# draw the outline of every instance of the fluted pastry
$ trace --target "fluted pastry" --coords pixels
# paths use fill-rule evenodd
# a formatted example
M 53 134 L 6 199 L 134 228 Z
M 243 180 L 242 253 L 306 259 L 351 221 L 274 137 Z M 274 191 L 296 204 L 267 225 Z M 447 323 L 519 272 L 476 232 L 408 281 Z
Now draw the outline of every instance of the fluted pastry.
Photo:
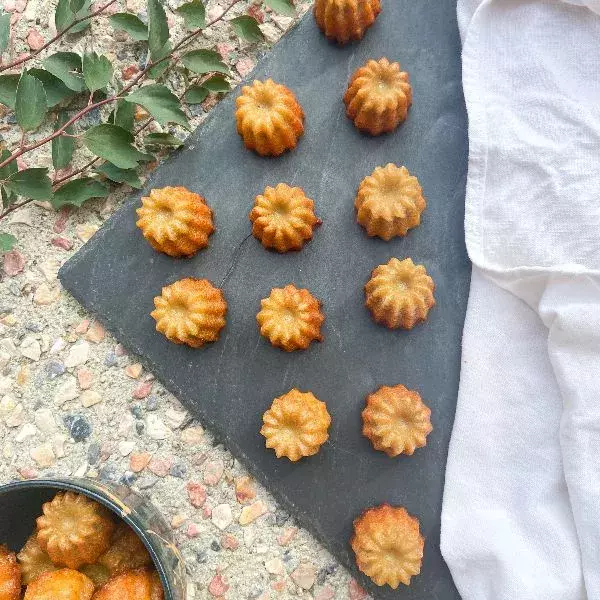
M 304 133 L 304 113 L 302 108 L 293 92 L 284 85 L 276 83 L 270 78 L 265 81 L 255 80 L 251 86 L 243 86 L 241 95 L 236 99 L 236 119 L 238 132 L 241 136 L 246 147 L 264 156 L 276 156 L 296 147 L 298 139 Z
M 197 349 L 207 343 L 216 341 L 219 337 L 220 331 L 225 325 L 225 317 L 227 309 L 227 303 L 221 290 L 212 285 L 207 279 L 184 278 L 162 288 L 162 295 L 154 298 L 155 310 L 150 314 L 156 321 L 156 329 L 167 337 L 171 341 L 178 344 L 185 344 Z
M 0 544 L 0 600 L 19 600 L 21 593 L 21 570 L 16 557 L 15 553 L 11 552 L 6 546 Z
M 408 73 L 401 71 L 399 63 L 390 61 L 386 58 L 382 58 L 378 61 L 370 60 L 356 71 L 350 81 L 344 97 L 347 115 L 361 131 L 376 135 L 393 131 L 402 122 L 406 119 L 408 109 L 412 102 L 412 90 L 409 80 Z
M 268 298 L 261 299 L 261 309 L 257 316 L 260 333 L 270 341 L 272 345 L 289 352 L 308 348 L 312 341 L 322 341 L 322 336 L 320 330 L 324 317 L 321 311 L 321 303 L 306 289 L 299 289 L 291 284 L 283 288 L 273 288 Z
M 144 236 L 154 249 L 173 257 L 189 257 L 208 245 L 208 238 L 214 232 L 213 217 L 212 211 L 202 196 L 183 187 L 165 187 L 151 190 L 148 197 L 142 197 L 142 206 L 136 210 L 139 218 L 136 224 L 141 230 Z
M 293 463 L 301 458 L 317 454 L 322 444 L 328 439 L 328 429 L 331 423 L 331 419 L 324 402 L 320 401 L 310 392 L 303 393 L 295 388 L 284 395 L 274 399 L 271 408 L 263 414 L 263 425 L 260 432 L 266 439 L 266 448 L 273 448 L 278 458 L 285 456 Z
M 314 213 L 314 202 L 306 196 L 302 188 L 289 186 L 280 182 L 275 188 L 268 186 L 262 194 L 256 197 L 254 206 L 249 215 L 252 226 L 253 235 L 260 241 L 264 247 L 274 249 L 281 253 L 293 250 L 300 250 L 306 242 L 313 238 L 313 229 L 321 223 Z
M 366 31 L 374 22 L 381 10 L 381 0 L 315 0 L 314 9 L 314 16 L 318 26 L 328 39 L 343 44 L 356 40 L 361 40 Z
M 387 264 L 380 265 L 373 270 L 371 278 L 365 286 L 366 305 L 375 320 L 391 329 L 399 328 L 412 329 L 417 323 L 425 320 L 431 307 L 435 305 L 433 293 L 435 286 L 433 281 L 423 265 L 415 265 L 411 259 L 407 258 L 401 261 L 396 258 L 391 258 Z
M 128 571 L 115 576 L 108 581 L 104 586 L 93 595 L 93 600 L 163 600 L 164 596 L 163 588 L 158 575 L 156 571 L 145 568 Z
M 44 503 L 42 507 L 43 513 L 37 520 L 38 533 L 37 538 L 40 547 L 45 551 L 56 566 L 65 566 L 75 570 L 83 564 L 94 563 L 109 547 L 114 525 L 110 511 L 96 502 L 83 495 L 68 491 L 58 493 L 52 501 Z
M 391 163 L 383 167 L 377 167 L 372 174 L 364 178 L 359 187 L 355 202 L 358 223 L 364 227 L 370 237 L 377 236 L 387 241 L 396 236 L 405 236 L 409 229 L 419 226 L 422 212 L 426 206 L 421 187 L 416 177 L 411 175 L 405 166 L 399 167 Z
M 368 576 L 379 586 L 388 585 L 395 590 L 400 583 L 410 585 L 411 577 L 419 574 L 423 555 L 424 540 L 420 533 L 418 519 L 409 515 L 405 508 L 385 504 L 377 507 L 368 509 L 354 521 L 354 535 L 351 540 L 351 545 L 356 557 L 356 562 L 359 569 Z
M 430 419 L 431 411 L 423 402 L 418 392 L 410 390 L 401 384 L 393 386 L 383 386 L 367 397 L 365 408 L 362 412 L 363 428 L 363 435 L 369 438 L 376 450 L 384 451 L 388 456 L 393 457 L 403 454 L 412 455 L 415 449 L 426 445 L 426 437 L 433 430 Z
M 96 590 L 100 588 L 110 579 L 111 575 L 107 567 L 98 563 L 93 563 L 95 564 L 84 565 L 79 568 L 79 571 L 88 577 L 93 583 Z
M 50 572 L 44 573 L 28 585 L 25 593 L 24 600 L 91 600 L 94 590 L 94 584 L 87 576 L 75 570 L 66 568 Z
M 24 546 L 17 555 L 17 559 L 22 571 L 23 584 L 27 585 L 43 573 L 53 571 L 57 569 L 46 552 L 41 548 L 37 539 L 37 531 L 28 538 Z
M 124 523 L 119 523 L 116 528 L 112 540 L 110 548 L 98 559 L 98 563 L 106 567 L 111 575 L 151 565 L 152 560 L 146 548 L 140 538 L 129 526 Z

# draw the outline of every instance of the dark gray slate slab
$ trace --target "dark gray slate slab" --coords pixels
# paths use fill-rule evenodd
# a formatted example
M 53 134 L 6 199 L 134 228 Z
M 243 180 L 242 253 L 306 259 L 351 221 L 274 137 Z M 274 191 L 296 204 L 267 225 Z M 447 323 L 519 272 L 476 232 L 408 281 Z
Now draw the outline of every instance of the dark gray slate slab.
M 307 130 L 296 151 L 277 159 L 263 159 L 244 149 L 235 129 L 233 111 L 235 92 L 225 99 L 191 138 L 188 147 L 159 167 L 146 188 L 182 184 L 205 195 L 215 212 L 217 230 L 206 249 L 190 260 L 176 260 L 154 253 L 134 225 L 138 197 L 131 199 L 59 272 L 63 285 L 130 349 L 144 358 L 149 367 L 194 414 L 198 415 L 295 516 L 356 574 L 349 541 L 353 519 L 366 507 L 385 502 L 402 505 L 419 518 L 427 541 L 422 573 L 409 588 L 377 588 L 359 574 L 359 579 L 377 598 L 446 599 L 459 598 L 439 551 L 440 510 L 447 448 L 454 415 L 460 364 L 460 346 L 470 270 L 464 246 L 463 213 L 467 149 L 466 118 L 461 91 L 459 49 L 454 0 L 383 0 L 383 13 L 361 43 L 340 49 L 326 42 L 309 15 L 258 66 L 252 77 L 271 77 L 293 88 L 307 113 Z M 149 313 L 162 286 L 185 276 L 206 277 L 219 284 L 229 272 L 223 288 L 229 304 L 227 327 L 219 342 L 199 351 L 177 346 L 156 333 Z M 353 200 L 359 181 L 375 167 L 389 162 L 403 164 L 419 177 L 429 204 L 421 226 L 405 238 L 386 242 L 369 239 L 355 222 Z M 369 57 L 397 59 L 411 74 L 415 98 L 407 122 L 394 134 L 376 138 L 363 137 L 346 118 L 341 98 L 351 73 Z M 437 283 L 437 305 L 427 322 L 410 332 L 390 331 L 373 323 L 363 304 L 363 287 L 373 268 L 394 256 L 424 263 Z M 433 431 L 426 446 L 412 456 L 393 459 L 374 451 L 360 433 L 364 397 L 380 385 L 398 383 L 417 389 L 432 409 Z M 333 418 L 330 440 L 318 455 L 295 465 L 275 458 L 259 434 L 262 414 L 274 398 L 294 387 L 312 391 L 327 403 Z M 301 253 L 282 255 L 266 252 L 250 234 L 248 214 L 256 194 L 281 181 L 302 186 L 314 200 L 323 225 Z M 304 352 L 288 354 L 272 347 L 259 335 L 255 319 L 261 297 L 290 282 L 307 287 L 325 303 L 325 341 Z

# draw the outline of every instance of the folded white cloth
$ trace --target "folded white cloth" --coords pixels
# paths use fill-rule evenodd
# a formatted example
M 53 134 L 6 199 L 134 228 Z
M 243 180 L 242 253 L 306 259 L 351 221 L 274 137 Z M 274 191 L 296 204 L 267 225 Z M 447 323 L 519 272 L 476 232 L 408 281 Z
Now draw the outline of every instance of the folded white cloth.
M 458 0 L 458 18 L 463 44 L 463 82 L 469 119 L 470 150 L 465 223 L 467 247 L 474 266 L 463 340 L 463 361 L 457 411 L 448 460 L 442 519 L 442 551 L 464 600 L 559 600 L 600 599 L 600 425 L 600 82 L 600 16 L 600 0 Z

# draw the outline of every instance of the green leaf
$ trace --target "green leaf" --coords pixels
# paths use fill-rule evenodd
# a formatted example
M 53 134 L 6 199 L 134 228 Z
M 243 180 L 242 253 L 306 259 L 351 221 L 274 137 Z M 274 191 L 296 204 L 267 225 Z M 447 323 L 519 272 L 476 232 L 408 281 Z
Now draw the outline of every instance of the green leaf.
M 73 91 L 66 87 L 62 81 L 44 69 L 33 68 L 29 70 L 29 74 L 42 81 L 46 94 L 47 104 L 50 109 L 66 99 L 71 98 L 76 94 Z
M 89 9 L 91 4 L 91 0 L 85 0 L 82 4 L 81 9 L 75 12 L 71 8 L 71 0 L 59 0 L 55 12 L 55 21 L 56 27 L 59 32 L 64 30 L 71 25 L 74 21 L 88 16 L 90 13 Z M 84 30 L 90 26 L 90 18 L 80 23 L 69 29 L 69 34 L 75 34 Z
M 121 169 L 117 167 L 109 162 L 105 162 L 94 170 L 103 174 L 112 181 L 119 183 L 127 183 L 132 187 L 138 189 L 142 187 L 142 183 L 137 173 L 134 169 Z
M 125 169 L 135 168 L 139 161 L 147 159 L 147 155 L 139 151 L 133 146 L 134 136 L 128 131 L 118 126 L 111 124 L 101 124 L 92 127 L 86 131 L 83 137 L 84 143 L 89 150 L 95 155 L 109 161 L 119 167 Z
M 80 11 L 83 7 L 85 3 L 85 0 L 70 0 L 70 8 L 73 13 L 76 13 Z
M 218 52 L 211 50 L 194 50 L 182 56 L 181 60 L 185 67 L 197 74 L 202 74 L 212 72 L 220 72 L 225 74 L 229 74 L 229 69 L 227 65 L 222 62 L 221 56 Z
M 87 88 L 92 92 L 106 87 L 110 81 L 113 73 L 112 65 L 108 58 L 103 55 L 99 56 L 96 52 L 86 52 L 83 56 L 82 65 L 83 75 Z
M 17 74 L 9 74 L 7 75 L 0 75 L 0 104 L 3 104 L 14 110 L 16 98 L 16 92 L 20 76 Z
M 109 20 L 114 29 L 118 30 L 122 30 L 129 34 L 131 38 L 137 41 L 148 40 L 148 28 L 136 15 L 129 13 L 117 13 L 110 16 Z
M 16 94 L 15 115 L 18 124 L 21 128 L 25 132 L 37 129 L 43 121 L 47 111 L 47 106 L 46 95 L 42 82 L 36 78 L 23 71 L 19 81 Z
M 60 80 L 70 89 L 76 92 L 83 92 L 86 88 L 85 81 L 82 72 L 82 63 L 81 58 L 78 54 L 71 52 L 58 52 L 44 59 L 43 63 L 45 67 L 49 72 Z
M 113 116 L 113 121 L 115 125 L 119 126 L 128 131 L 132 131 L 134 125 L 135 113 L 135 105 L 124 100 L 119 100 L 117 103 L 116 109 Z
M 17 172 L 18 169 L 16 160 L 12 161 L 0 169 L 0 181 L 6 180 L 12 175 Z M 7 159 L 11 156 L 11 152 L 7 149 L 3 149 L 0 153 L 0 163 L 4 162 Z
M 164 9 L 159 0 L 147 0 L 148 19 L 149 23 L 148 28 L 148 41 L 151 58 L 155 59 L 163 49 L 169 38 L 169 30 L 166 15 Z
M 185 101 L 189 104 L 199 104 L 203 102 L 209 94 L 209 90 L 204 87 L 197 85 L 192 85 L 186 92 L 184 97 Z
M 52 139 L 52 162 L 55 170 L 61 169 L 65 167 L 71 162 L 75 147 L 75 141 L 73 138 L 62 136 Z M 69 119 L 66 113 L 63 110 L 59 115 L 56 122 L 55 131 L 61 128 Z M 64 131 L 67 133 L 72 133 L 73 129 L 71 125 Z
M 189 29 L 203 29 L 206 25 L 206 13 L 204 5 L 200 0 L 192 0 L 191 2 L 187 2 L 176 9 L 176 12 L 182 16 L 185 26 Z
M 2 13 L 0 16 L 0 55 L 5 51 L 8 45 L 10 34 L 10 24 L 11 14 L 6 13 Z
M 296 15 L 296 12 L 292 3 L 291 0 L 264 0 L 265 4 L 274 11 L 283 15 L 292 17 Z
M 47 168 L 29 168 L 17 172 L 11 175 L 5 183 L 5 187 L 10 191 L 20 196 L 35 200 L 46 200 L 52 198 L 52 185 L 49 177 Z
M 84 177 L 67 182 L 55 191 L 51 202 L 54 208 L 58 209 L 66 205 L 71 205 L 79 207 L 87 200 L 92 198 L 108 196 L 109 190 L 106 185 L 90 177 Z
M 265 38 L 259 27 L 257 20 L 250 16 L 238 16 L 230 20 L 229 21 L 236 35 L 250 42 L 256 42 L 261 41 Z
M 157 80 L 165 71 L 168 68 L 170 61 L 167 59 L 162 61 L 153 67 L 149 69 L 147 74 L 149 78 Z M 159 60 L 168 56 L 172 50 L 172 45 L 170 41 L 167 41 L 166 45 L 151 59 L 155 62 Z
M 227 79 L 222 75 L 214 75 L 207 80 L 202 83 L 202 87 L 212 92 L 222 93 L 230 90 L 230 85 Z
M 155 146 L 177 148 L 183 145 L 183 142 L 174 136 L 168 133 L 151 133 L 145 137 L 144 142 L 145 145 L 150 147 Z
M 17 241 L 16 237 L 8 233 L 0 232 L 0 252 L 4 253 L 12 250 Z
M 151 84 L 138 89 L 125 97 L 126 101 L 141 105 L 162 125 L 170 123 L 176 123 L 186 128 L 190 126 L 185 114 L 181 109 L 179 100 L 165 85 L 159 84 Z

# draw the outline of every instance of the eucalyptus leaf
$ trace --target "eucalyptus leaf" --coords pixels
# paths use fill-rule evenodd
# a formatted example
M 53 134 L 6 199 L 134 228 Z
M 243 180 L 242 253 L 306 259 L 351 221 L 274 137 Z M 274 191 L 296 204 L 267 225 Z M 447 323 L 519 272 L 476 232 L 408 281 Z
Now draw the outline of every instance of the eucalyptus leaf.
M 29 70 L 29 74 L 42 81 L 46 94 L 47 104 L 49 108 L 52 108 L 60 103 L 64 100 L 72 98 L 75 94 L 75 92 L 64 85 L 62 81 L 44 69 L 33 68 Z
M 70 8 L 73 13 L 76 13 L 80 11 L 83 7 L 85 3 L 85 0 L 70 0 Z
M 0 103 L 14 110 L 16 98 L 16 92 L 20 76 L 19 74 L 10 74 L 6 75 L 0 75 Z
M 82 65 L 83 75 L 87 88 L 92 92 L 105 88 L 109 83 L 113 73 L 113 68 L 111 63 L 107 57 L 103 55 L 99 55 L 95 52 L 87 52 L 83 54 Z
M 59 0 L 55 12 L 55 24 L 58 32 L 63 31 L 75 21 L 87 17 L 90 13 L 89 9 L 91 4 L 91 0 L 84 0 L 80 9 L 74 12 L 71 7 L 71 0 Z M 75 34 L 84 30 L 90 26 L 90 18 L 77 24 L 70 29 L 69 30 L 69 34 Z
M 0 181 L 3 181 L 7 179 L 12 175 L 18 171 L 16 159 L 12 161 L 0 169 Z M 6 160 L 11 156 L 11 152 L 6 149 L 2 149 L 0 153 L 0 164 Z
M 278 13 L 283 15 L 292 17 L 296 15 L 296 12 L 294 6 L 290 0 L 264 0 L 265 5 L 272 9 L 274 11 Z
M 148 156 L 138 150 L 133 146 L 134 136 L 128 131 L 116 125 L 106 123 L 98 125 L 92 127 L 86 131 L 83 137 L 84 144 L 93 154 L 111 162 L 120 168 L 126 169 L 135 168 L 139 161 L 147 160 Z
M 148 40 L 148 27 L 136 15 L 129 13 L 117 13 L 110 16 L 109 20 L 114 29 L 118 30 L 122 30 L 129 34 L 131 38 L 137 41 L 141 41 Z
M 73 52 L 58 52 L 44 59 L 43 64 L 46 70 L 63 82 L 68 88 L 76 92 L 81 92 L 85 90 L 86 86 L 82 71 L 82 61 L 80 56 Z
M 152 133 L 147 135 L 144 139 L 144 145 L 151 147 L 155 146 L 177 148 L 182 146 L 183 142 L 174 136 L 168 133 Z
M 109 190 L 107 186 L 101 182 L 90 177 L 84 177 L 67 182 L 55 191 L 51 203 L 54 208 L 58 209 L 66 205 L 71 205 L 79 207 L 88 199 L 108 196 Z
M 126 183 L 132 187 L 138 189 L 142 187 L 142 183 L 137 173 L 134 169 L 121 169 L 109 162 L 106 162 L 95 169 L 98 173 L 103 174 L 112 181 L 119 183 Z
M 148 41 L 151 58 L 155 59 L 164 47 L 169 38 L 169 30 L 166 15 L 163 7 L 159 0 L 147 0 L 148 22 Z
M 256 19 L 250 16 L 245 15 L 234 18 L 229 21 L 236 35 L 248 41 L 253 42 L 261 41 L 265 38 Z
M 187 53 L 180 58 L 185 67 L 197 74 L 203 74 L 211 72 L 220 72 L 225 74 L 229 74 L 229 69 L 227 65 L 222 62 L 221 56 L 218 52 L 211 50 L 196 50 Z
M 184 97 L 185 101 L 189 104 L 200 104 L 205 100 L 209 93 L 208 89 L 199 85 L 192 85 L 186 92 Z
M 13 173 L 4 184 L 8 190 L 18 195 L 29 199 L 38 200 L 46 200 L 52 198 L 52 185 L 49 177 L 47 168 L 29 168 Z
M 72 138 L 64 136 L 60 136 L 52 139 L 52 162 L 55 170 L 61 169 L 65 167 L 71 162 L 75 147 L 75 140 Z M 69 119 L 66 113 L 63 110 L 58 117 L 55 126 L 55 131 L 61 128 Z M 73 132 L 72 126 L 70 126 L 64 131 L 69 134 Z
M 210 91 L 220 93 L 226 92 L 230 90 L 230 85 L 227 79 L 222 75 L 214 75 L 202 83 L 202 87 Z
M 148 70 L 147 75 L 150 79 L 154 79 L 155 80 L 159 79 L 168 67 L 170 61 L 166 59 L 160 62 Z M 155 62 L 169 55 L 172 49 L 172 44 L 168 40 L 164 47 L 156 54 L 151 58 Z
M 204 4 L 199 0 L 192 0 L 191 2 L 187 2 L 176 9 L 176 12 L 181 15 L 184 21 L 184 25 L 189 29 L 203 29 L 206 25 L 206 12 Z
M 126 101 L 141 105 L 162 125 L 170 123 L 176 123 L 186 128 L 190 126 L 185 114 L 181 109 L 179 100 L 165 85 L 159 84 L 151 84 L 138 89 L 125 97 Z
M 0 232 L 0 252 L 4 253 L 11 251 L 17 242 L 17 238 L 11 234 L 4 232 Z
M 35 130 L 40 126 L 44 119 L 47 111 L 46 93 L 42 82 L 25 71 L 23 71 L 19 80 L 16 93 L 15 112 L 15 116 L 18 124 L 24 132 Z
M 0 55 L 5 51 L 8 45 L 9 40 L 10 36 L 10 23 L 11 15 L 7 13 L 0 13 Z
M 132 131 L 133 130 L 135 115 L 135 105 L 124 100 L 119 100 L 117 103 L 116 108 L 113 114 L 113 121 L 115 125 L 119 126 L 128 131 Z

